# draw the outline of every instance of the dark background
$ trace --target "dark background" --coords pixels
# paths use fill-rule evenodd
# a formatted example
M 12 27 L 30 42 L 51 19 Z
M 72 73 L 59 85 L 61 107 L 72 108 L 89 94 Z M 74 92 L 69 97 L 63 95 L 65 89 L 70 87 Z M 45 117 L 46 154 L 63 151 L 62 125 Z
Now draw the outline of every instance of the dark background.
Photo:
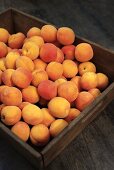
M 68 26 L 74 29 L 75 33 L 86 38 L 102 45 L 114 51 L 114 0 L 87 0 L 83 1 L 79 0 L 33 0 L 0 0 L 0 12 L 9 7 L 13 7 L 38 17 L 58 26 Z M 87 127 L 67 148 L 49 165 L 48 170 L 114 170 L 114 100 L 111 103 L 100 116 Z M 0 138 L 0 170 L 35 170 L 35 168 L 25 159 L 12 148 L 4 139 Z

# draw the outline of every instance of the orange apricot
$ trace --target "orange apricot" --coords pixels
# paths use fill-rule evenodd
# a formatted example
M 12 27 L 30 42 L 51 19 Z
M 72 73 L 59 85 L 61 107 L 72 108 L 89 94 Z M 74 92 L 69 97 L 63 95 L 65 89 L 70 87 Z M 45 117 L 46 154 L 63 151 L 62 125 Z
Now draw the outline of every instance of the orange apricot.
M 32 60 L 36 59 L 39 55 L 39 48 L 34 42 L 30 41 L 26 42 L 25 42 L 22 48 L 22 55 L 26 56 L 30 58 Z
M 33 86 L 29 86 L 26 88 L 22 89 L 22 96 L 24 101 L 28 102 L 33 103 L 33 104 L 38 102 L 39 100 L 39 96 L 37 90 L 37 88 Z
M 7 87 L 3 87 L 1 93 L 1 100 L 3 103 L 3 104 L 11 106 L 19 106 L 21 104 L 22 100 L 22 94 L 20 90 L 14 87 L 9 87 L 5 86 Z
M 46 70 L 47 64 L 48 63 L 46 63 L 40 59 L 36 59 L 32 62 L 34 62 L 34 69 L 36 70 L 40 69 L 38 70 Z
M 16 67 L 16 61 L 20 56 L 20 54 L 18 52 L 12 51 L 8 53 L 5 60 L 5 65 L 7 69 L 15 69 Z
M 16 68 L 17 68 L 21 67 L 26 69 L 30 71 L 33 71 L 34 69 L 34 65 L 33 61 L 29 58 L 25 56 L 19 56 L 21 57 L 17 58 L 16 63 Z
M 29 38 L 33 36 L 40 36 L 41 32 L 41 30 L 40 29 L 36 27 L 33 27 L 29 29 L 27 33 L 27 37 Z
M 11 129 L 12 132 L 22 140 L 25 142 L 29 139 L 30 132 L 30 128 L 29 128 L 28 124 L 22 121 L 20 121 L 16 123 Z
M 78 89 L 76 85 L 74 85 L 76 84 L 70 81 L 67 81 L 63 83 L 58 86 L 58 96 L 62 97 L 69 101 L 70 102 L 72 102 L 77 98 L 78 94 Z
M 55 97 L 49 101 L 48 106 L 49 111 L 51 114 L 53 116 L 57 118 L 63 118 L 67 117 L 70 110 L 70 104 L 65 98 L 59 97 Z
M 62 132 L 65 128 L 66 127 L 68 126 L 67 120 L 66 122 L 64 119 L 58 119 L 54 121 L 53 121 L 50 127 L 50 133 L 52 137 L 55 137 Z
M 75 57 L 77 61 L 82 62 L 86 62 L 92 59 L 93 57 L 93 50 L 90 44 L 86 43 L 81 43 L 77 45 L 75 49 Z
M 81 78 L 81 81 L 80 81 L 82 89 L 87 90 L 89 90 L 93 88 L 96 88 L 98 83 L 97 76 L 97 74 L 93 72 L 87 72 L 83 74 Z
M 50 138 L 50 133 L 48 128 L 43 124 L 38 124 L 40 125 L 33 126 L 30 133 L 30 139 L 33 144 L 38 146 L 42 146 L 48 143 L 48 142 Z
M 0 28 L 0 41 L 6 43 L 7 43 L 9 37 L 9 33 L 6 29 L 2 28 Z
M 75 38 L 75 34 L 73 30 L 70 28 L 66 27 L 62 27 L 58 29 L 57 34 L 57 40 L 63 45 L 70 45 L 74 42 Z
M 9 86 L 13 86 L 12 77 L 13 72 L 14 74 L 14 69 L 9 69 L 5 70 L 2 74 L 2 81 L 5 85 Z
M 32 80 L 32 73 L 30 71 L 20 67 L 18 68 L 13 72 L 12 76 L 12 80 L 15 85 L 20 88 L 25 88 L 29 86 Z
M 3 107 L 3 109 L 1 111 L 1 120 L 4 124 L 8 125 L 12 125 L 16 124 L 19 120 L 20 122 L 21 116 L 21 110 L 16 106 L 7 106 Z
M 93 95 L 88 92 L 84 91 L 80 92 L 76 100 L 76 108 L 81 111 L 83 111 L 89 104 L 93 102 L 94 98 Z
M 0 69 L 1 71 L 5 71 L 6 70 L 5 61 L 6 58 L 4 57 L 2 58 L 0 58 Z
M 38 87 L 38 94 L 43 98 L 47 100 L 49 100 L 57 96 L 57 87 L 55 83 L 49 80 L 45 80 L 41 82 Z
M 65 119 L 66 122 L 67 120 L 68 124 L 70 122 L 76 118 L 80 115 L 80 111 L 79 110 L 75 108 L 71 108 L 68 115 Z
M 44 25 L 41 29 L 41 35 L 43 38 L 45 42 L 52 42 L 56 41 L 57 35 L 57 29 L 52 25 Z
M 54 44 L 50 43 L 46 43 L 41 47 L 40 52 L 40 57 L 44 62 L 48 63 L 52 61 L 55 61 L 56 60 L 57 52 L 57 48 Z
M 79 75 L 81 75 L 81 77 L 84 73 L 88 72 L 92 72 L 96 73 L 96 66 L 91 62 L 84 62 L 80 64 L 79 65 Z
M 74 61 L 70 60 L 64 60 L 63 65 L 63 75 L 67 78 L 73 78 L 75 75 L 76 77 L 76 75 L 78 72 L 78 67 L 76 63 Z
M 43 114 L 43 119 L 42 124 L 43 124 L 48 127 L 49 125 L 50 127 L 50 125 L 55 119 L 50 113 L 48 109 L 47 108 L 43 108 L 41 109 Z
M 27 105 L 32 103 L 26 102 L 23 102 L 18 106 L 21 110 Z
M 55 62 L 51 62 L 47 65 L 46 70 L 46 71 L 50 79 L 54 81 L 61 77 L 63 73 L 63 67 L 61 63 Z
M 37 106 L 33 104 L 29 104 L 25 106 L 22 110 L 22 117 L 25 122 L 31 125 L 36 125 L 42 122 L 43 120 L 43 115 L 41 109 Z
M 13 34 L 9 36 L 8 43 L 9 47 L 13 49 L 18 49 L 22 47 L 25 37 L 25 35 L 23 33 L 19 32 L 20 33 Z
M 107 75 L 106 75 L 103 73 L 97 73 L 97 78 L 98 82 L 97 87 L 98 88 L 101 90 L 103 90 L 107 87 L 109 83 L 109 79 L 108 79 Z
M 98 97 L 101 93 L 99 89 L 97 88 L 92 88 L 94 89 L 90 89 L 88 92 L 93 95 L 94 98 Z
M 33 36 L 31 37 L 25 41 L 28 42 L 26 41 L 31 41 L 34 42 L 40 49 L 44 43 L 44 41 L 42 37 L 38 36 Z
M 66 45 L 68 46 L 64 46 L 62 49 L 63 54 L 64 52 L 65 58 L 65 59 L 74 60 L 75 56 L 75 46 L 73 45 Z
M 42 81 L 47 80 L 48 80 L 48 75 L 46 71 L 44 70 L 34 70 L 32 73 L 32 78 L 33 76 L 32 81 L 32 83 L 36 88 Z
M 72 78 L 71 81 L 75 83 L 75 84 L 78 88 L 79 93 L 82 89 L 81 86 L 81 76 L 76 76 Z
M 4 42 L 0 42 L 0 58 L 2 58 L 6 56 L 8 52 L 8 50 L 6 44 Z
M 57 53 L 56 60 L 54 61 L 61 63 L 64 61 L 64 55 L 61 49 L 57 48 Z

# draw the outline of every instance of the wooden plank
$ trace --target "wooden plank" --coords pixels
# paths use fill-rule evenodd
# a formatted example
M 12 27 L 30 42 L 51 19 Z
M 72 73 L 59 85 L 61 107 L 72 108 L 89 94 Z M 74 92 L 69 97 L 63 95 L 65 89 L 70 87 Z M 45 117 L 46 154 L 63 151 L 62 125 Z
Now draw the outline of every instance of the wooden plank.
M 9 32 L 10 33 L 12 34 L 14 31 L 13 23 L 12 16 L 12 11 L 10 8 L 6 10 L 5 11 L 0 13 L 0 27 L 7 29 Z
M 42 158 L 41 154 L 37 151 L 31 146 L 28 144 L 24 142 L 20 139 L 14 134 L 12 133 L 10 129 L 5 126 L 5 125 L 0 122 L 0 136 L 4 137 L 6 140 L 6 141 L 10 142 L 15 149 L 20 153 L 30 162 L 36 167 L 40 169 L 42 169 L 43 165 Z
M 97 98 L 93 103 L 82 112 L 78 118 L 71 122 L 68 127 L 65 128 L 64 131 L 63 131 L 48 144 L 47 145 L 41 152 L 44 158 L 44 165 L 46 166 L 58 155 L 81 131 L 93 120 L 99 115 L 112 100 L 114 97 L 114 83 L 112 83 L 102 94 L 102 95 Z

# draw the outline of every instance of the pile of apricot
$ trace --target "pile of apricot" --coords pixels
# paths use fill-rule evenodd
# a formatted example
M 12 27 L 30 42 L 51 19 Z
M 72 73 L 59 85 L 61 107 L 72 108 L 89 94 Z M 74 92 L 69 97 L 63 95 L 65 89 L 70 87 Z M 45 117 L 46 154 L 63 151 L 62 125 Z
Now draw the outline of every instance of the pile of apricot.
M 1 121 L 10 128 L 12 132 L 25 142 L 30 139 L 31 143 L 38 146 L 44 145 L 53 137 L 57 136 L 69 123 L 80 115 L 83 110 L 99 96 L 104 89 L 108 86 L 109 82 L 108 77 L 103 73 L 97 72 L 96 67 L 92 60 L 94 53 L 91 45 L 87 43 L 81 43 L 76 46 L 72 43 L 76 40 L 74 31 L 70 28 L 66 27 L 62 27 L 58 29 L 52 25 L 44 25 L 41 29 L 34 27 L 30 28 L 25 36 L 24 34 L 20 32 L 11 35 L 6 29 L 0 27 L 0 103 L 0 113 Z

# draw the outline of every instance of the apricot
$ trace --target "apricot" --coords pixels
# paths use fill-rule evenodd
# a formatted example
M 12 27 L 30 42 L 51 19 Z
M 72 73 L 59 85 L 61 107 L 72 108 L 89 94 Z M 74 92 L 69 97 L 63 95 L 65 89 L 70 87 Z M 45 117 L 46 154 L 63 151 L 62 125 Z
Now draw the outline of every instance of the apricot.
M 49 80 L 45 80 L 41 82 L 38 87 L 38 94 L 43 98 L 47 100 L 51 100 L 53 98 L 57 96 L 57 87 L 55 83 Z
M 94 89 L 90 89 L 88 92 L 93 95 L 94 98 L 98 97 L 101 93 L 99 89 L 97 88 L 92 88 Z
M 87 72 L 83 74 L 81 78 L 81 85 L 82 89 L 87 90 L 89 90 L 93 88 L 96 88 L 98 83 L 97 76 L 97 74 L 93 72 Z
M 32 62 L 34 62 L 34 69 L 37 70 L 46 70 L 47 64 L 48 63 L 46 63 L 40 59 L 36 59 Z
M 55 97 L 49 101 L 48 106 L 49 111 L 51 114 L 53 116 L 57 118 L 63 118 L 67 117 L 70 110 L 70 104 L 65 98 L 59 97 Z
M 57 35 L 57 29 L 52 25 L 44 25 L 41 29 L 41 35 L 43 38 L 45 42 L 52 42 L 56 41 Z
M 2 71 L 6 70 L 5 61 L 5 57 L 1 58 L 0 59 L 0 70 Z
M 30 58 L 32 60 L 36 59 L 39 55 L 39 48 L 34 42 L 30 41 L 29 41 L 25 43 L 24 44 L 22 48 L 22 55 L 26 56 Z
M 40 125 L 33 126 L 30 133 L 30 139 L 33 144 L 39 146 L 39 145 L 42 146 L 46 144 L 46 142 L 47 144 L 50 138 L 50 133 L 48 128 L 43 124 L 38 124 Z
M 55 62 L 51 62 L 47 65 L 46 70 L 46 71 L 50 79 L 54 81 L 58 79 L 62 76 L 63 72 L 63 67 L 61 63 Z
M 6 44 L 2 42 L 0 42 L 0 58 L 2 58 L 6 56 L 8 52 L 8 50 Z
M 74 42 L 75 38 L 75 34 L 73 30 L 70 28 L 66 27 L 62 27 L 58 29 L 57 34 L 57 40 L 63 45 L 70 45 Z
M 1 110 L 7 105 L 3 104 L 0 104 L 0 118 L 1 116 Z
M 46 71 L 42 70 L 34 70 L 32 74 L 33 78 L 32 81 L 32 83 L 36 88 L 42 81 L 47 80 L 48 80 L 48 75 Z
M 33 86 L 29 86 L 26 88 L 22 89 L 22 96 L 24 101 L 28 102 L 33 103 L 33 104 L 38 102 L 39 100 L 39 96 L 37 90 L 37 88 Z
M 55 82 L 57 86 L 57 87 L 65 82 L 66 82 L 68 81 L 63 78 L 60 78 L 55 81 Z
M 29 104 L 25 106 L 22 110 L 22 117 L 25 122 L 31 125 L 36 125 L 42 122 L 43 120 L 43 115 L 41 109 L 37 106 L 33 104 Z
M 69 101 L 70 102 L 72 102 L 77 98 L 78 94 L 78 89 L 76 85 L 72 82 L 71 81 L 67 81 L 58 86 L 58 96 L 62 97 Z
M 5 61 L 5 65 L 7 69 L 15 69 L 16 67 L 16 61 L 20 56 L 21 55 L 17 52 L 11 51 L 13 52 L 9 52 L 6 57 Z
M 50 43 L 46 43 L 41 47 L 40 52 L 40 57 L 44 62 L 48 63 L 52 61 L 55 61 L 57 56 L 57 48 L 54 44 Z
M 28 124 L 22 121 L 20 121 L 16 123 L 11 129 L 12 132 L 22 140 L 25 142 L 29 139 L 30 132 L 30 128 L 29 128 Z
M 92 72 L 96 73 L 96 66 L 91 62 L 84 62 L 80 64 L 79 65 L 79 75 L 81 75 L 81 77 L 84 73 L 88 72 Z
M 55 119 L 50 113 L 48 109 L 46 108 L 42 108 L 41 111 L 42 109 L 43 117 L 44 117 L 42 123 L 43 124 L 48 127 L 50 126 L 50 125 Z
M 64 55 L 61 49 L 57 48 L 57 53 L 56 60 L 54 61 L 61 63 L 64 61 Z
M 97 78 L 98 82 L 97 87 L 98 88 L 101 90 L 103 90 L 107 87 L 109 83 L 109 79 L 108 79 L 107 75 L 106 75 L 102 73 L 97 73 Z
M 2 90 L 7 87 L 9 87 L 5 85 L 1 85 L 0 88 L 0 95 L 2 91 Z
M 1 120 L 4 124 L 9 125 L 13 125 L 17 123 L 21 118 L 21 110 L 16 106 L 7 106 L 3 107 L 3 109 L 1 111 Z
M 44 43 L 44 41 L 42 37 L 38 36 L 34 36 L 30 37 L 27 41 L 31 41 L 35 43 L 40 49 Z
M 29 58 L 25 56 L 21 56 L 17 58 L 16 63 L 16 68 L 17 68 L 21 67 L 26 69 L 32 72 L 34 69 L 34 65 L 33 61 Z
M 76 77 L 76 75 L 78 72 L 78 67 L 76 63 L 74 61 L 70 60 L 64 60 L 63 65 L 63 75 L 67 78 L 73 78 L 75 75 Z
M 79 93 L 82 89 L 81 86 L 81 76 L 76 76 L 72 78 L 71 81 L 75 83 L 75 84 L 78 88 Z
M 3 103 L 3 104 L 11 106 L 19 106 L 21 104 L 22 100 L 22 94 L 20 90 L 14 87 L 3 87 L 1 93 L 1 100 Z
M 9 37 L 9 33 L 6 29 L 2 28 L 0 28 L 0 41 L 6 43 L 7 43 Z
M 14 74 L 14 69 L 9 69 L 5 70 L 2 74 L 2 81 L 5 85 L 9 86 L 13 86 L 12 77 L 13 72 Z
M 2 83 L 2 75 L 3 73 L 0 69 L 0 86 Z
M 12 80 L 15 85 L 20 88 L 25 88 L 29 86 L 32 80 L 32 73 L 30 71 L 20 67 L 18 68 L 13 72 L 12 76 Z
M 29 38 L 33 36 L 40 36 L 41 32 L 41 30 L 40 29 L 36 27 L 33 27 L 29 29 L 27 33 L 27 37 Z
M 80 115 L 80 111 L 79 110 L 75 108 L 71 108 L 68 115 L 65 119 L 66 122 L 67 120 L 68 124 L 70 122 L 76 118 Z
M 65 59 L 74 60 L 75 56 L 75 46 L 73 45 L 66 45 L 68 46 L 64 46 L 62 49 L 63 54 L 64 52 L 65 58 Z
M 21 110 L 27 105 L 32 103 L 26 102 L 23 102 L 18 106 Z
M 94 98 L 93 95 L 88 92 L 84 91 L 80 92 L 76 100 L 76 108 L 81 111 L 83 111 L 89 104 L 93 102 Z
M 93 57 L 93 50 L 91 45 L 87 43 L 81 43 L 77 45 L 75 49 L 75 57 L 77 61 L 82 62 L 86 62 L 92 59 Z
M 49 100 L 46 100 L 41 97 L 40 98 L 38 104 L 42 107 L 47 107 L 48 101 Z
M 18 49 L 22 47 L 25 37 L 25 35 L 23 33 L 19 32 L 20 33 L 13 34 L 9 36 L 8 43 L 9 47 L 13 49 Z
M 58 119 L 54 121 L 53 121 L 50 127 L 50 133 L 52 137 L 55 137 L 62 132 L 65 128 L 66 127 L 68 126 L 67 120 L 66 122 L 64 119 Z

